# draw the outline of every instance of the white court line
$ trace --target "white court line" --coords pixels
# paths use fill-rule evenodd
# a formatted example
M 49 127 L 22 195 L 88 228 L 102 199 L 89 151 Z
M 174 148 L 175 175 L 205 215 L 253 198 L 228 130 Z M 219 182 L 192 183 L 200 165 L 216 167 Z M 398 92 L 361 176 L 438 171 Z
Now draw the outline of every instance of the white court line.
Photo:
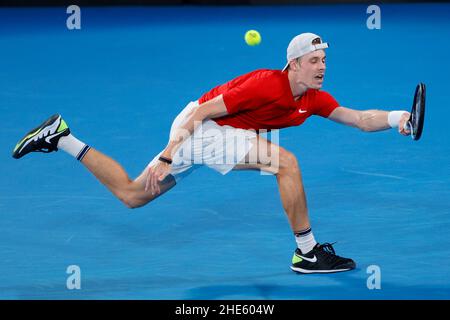
M 359 171 L 350 170 L 341 168 L 342 171 L 358 174 L 365 175 L 373 176 L 390 178 L 402 180 L 410 180 L 408 179 L 403 177 L 392 175 L 382 174 L 378 173 L 374 173 Z
M 64 242 L 68 243 L 73 239 L 75 235 L 73 234 Z

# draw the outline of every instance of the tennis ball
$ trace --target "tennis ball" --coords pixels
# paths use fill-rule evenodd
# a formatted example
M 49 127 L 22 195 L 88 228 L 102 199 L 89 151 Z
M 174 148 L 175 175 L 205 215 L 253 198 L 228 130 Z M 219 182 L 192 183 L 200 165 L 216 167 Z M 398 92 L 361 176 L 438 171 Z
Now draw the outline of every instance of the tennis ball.
M 245 40 L 248 45 L 251 46 L 259 45 L 261 41 L 261 36 L 258 31 L 254 30 L 250 30 L 245 33 Z

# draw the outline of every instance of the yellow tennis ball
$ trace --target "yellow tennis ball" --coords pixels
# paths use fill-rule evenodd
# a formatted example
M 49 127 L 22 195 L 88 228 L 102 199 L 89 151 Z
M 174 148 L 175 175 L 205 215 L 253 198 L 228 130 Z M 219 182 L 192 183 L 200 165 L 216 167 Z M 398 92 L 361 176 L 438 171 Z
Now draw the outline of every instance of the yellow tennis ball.
M 245 40 L 248 45 L 251 46 L 259 45 L 261 41 L 261 36 L 259 32 L 255 30 L 250 30 L 245 33 Z

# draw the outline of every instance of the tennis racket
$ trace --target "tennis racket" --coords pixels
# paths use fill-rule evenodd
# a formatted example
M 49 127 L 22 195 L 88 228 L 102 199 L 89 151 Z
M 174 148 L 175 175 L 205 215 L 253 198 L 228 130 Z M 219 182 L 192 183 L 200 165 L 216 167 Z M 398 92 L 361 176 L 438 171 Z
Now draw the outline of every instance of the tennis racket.
M 405 123 L 404 128 L 410 130 L 412 139 L 415 140 L 419 140 L 422 134 L 424 122 L 425 112 L 426 88 L 425 84 L 419 83 L 416 88 L 413 103 L 411 110 L 411 114 L 409 120 Z

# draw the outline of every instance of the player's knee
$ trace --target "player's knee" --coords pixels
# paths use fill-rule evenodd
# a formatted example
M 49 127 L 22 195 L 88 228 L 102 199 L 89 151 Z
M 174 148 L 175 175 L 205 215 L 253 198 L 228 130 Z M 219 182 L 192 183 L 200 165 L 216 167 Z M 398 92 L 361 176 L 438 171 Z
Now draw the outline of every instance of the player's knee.
M 280 162 L 280 170 L 292 172 L 293 171 L 299 171 L 299 166 L 297 158 L 293 153 L 282 148 L 281 147 L 279 152 Z
M 134 209 L 139 207 L 143 205 L 142 204 L 132 193 L 125 193 L 121 195 L 120 194 L 119 198 L 124 205 L 128 208 L 130 209 Z
M 125 201 L 124 203 L 127 208 L 130 209 L 135 209 L 141 206 L 138 205 L 138 204 L 132 201 Z

